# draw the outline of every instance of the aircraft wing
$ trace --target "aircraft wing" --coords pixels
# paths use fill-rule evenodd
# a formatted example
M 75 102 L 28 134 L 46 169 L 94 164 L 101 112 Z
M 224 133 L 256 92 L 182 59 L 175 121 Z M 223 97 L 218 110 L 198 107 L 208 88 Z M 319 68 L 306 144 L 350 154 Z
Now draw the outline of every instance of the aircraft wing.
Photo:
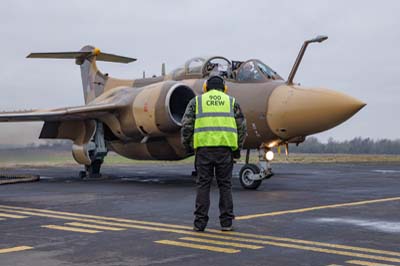
M 106 103 L 104 104 L 95 104 L 83 106 L 71 107 L 55 109 L 45 110 L 16 111 L 12 112 L 0 112 L 0 122 L 18 122 L 41 121 L 57 121 L 78 120 L 82 120 L 96 118 L 107 113 L 109 113 L 116 109 L 120 107 L 117 103 Z

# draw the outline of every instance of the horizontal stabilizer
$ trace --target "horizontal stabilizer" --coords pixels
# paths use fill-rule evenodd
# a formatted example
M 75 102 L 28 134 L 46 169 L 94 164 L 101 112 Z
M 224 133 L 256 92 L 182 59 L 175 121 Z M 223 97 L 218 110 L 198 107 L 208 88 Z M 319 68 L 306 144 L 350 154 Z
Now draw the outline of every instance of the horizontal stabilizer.
M 51 52 L 47 53 L 32 53 L 27 56 L 27 58 L 40 58 L 59 59 L 75 59 L 89 56 L 93 53 L 89 52 Z
M 106 53 L 100 52 L 99 48 L 95 48 L 91 51 L 87 51 L 65 52 L 54 52 L 36 53 L 32 53 L 27 56 L 27 58 L 32 58 L 55 59 L 84 59 L 92 57 L 96 57 L 96 61 L 101 61 L 121 63 L 130 63 L 135 61 L 138 59 L 134 58 L 127 57 Z

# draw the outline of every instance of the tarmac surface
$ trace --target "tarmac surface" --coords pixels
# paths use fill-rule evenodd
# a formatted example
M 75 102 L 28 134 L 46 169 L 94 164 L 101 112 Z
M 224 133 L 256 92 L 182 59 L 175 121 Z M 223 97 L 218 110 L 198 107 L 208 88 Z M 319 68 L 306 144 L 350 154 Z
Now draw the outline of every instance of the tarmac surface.
M 195 181 L 190 175 L 192 169 L 191 165 L 141 165 L 104 167 L 103 172 L 107 177 L 97 180 L 82 180 L 77 177 L 80 167 L 54 167 L 13 169 L 13 173 L 41 174 L 42 178 L 40 182 L 0 186 L 0 265 L 52 265 L 267 265 L 365 265 L 369 266 L 400 265 L 400 165 L 385 164 L 273 164 L 275 176 L 264 182 L 257 191 L 243 190 L 237 178 L 234 182 L 233 191 L 236 219 L 234 232 L 224 234 L 219 230 L 218 213 L 218 189 L 213 185 L 209 225 L 206 232 L 192 232 L 192 227 L 195 191 Z

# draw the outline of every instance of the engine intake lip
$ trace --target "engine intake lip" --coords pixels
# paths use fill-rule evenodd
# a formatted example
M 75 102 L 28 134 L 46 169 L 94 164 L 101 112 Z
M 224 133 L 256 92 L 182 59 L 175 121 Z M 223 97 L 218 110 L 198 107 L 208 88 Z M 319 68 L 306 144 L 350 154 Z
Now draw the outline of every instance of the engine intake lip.
M 195 97 L 196 95 L 190 87 L 181 83 L 177 83 L 172 86 L 169 90 L 166 96 L 165 104 L 167 112 L 172 121 L 178 126 L 182 126 L 182 119 L 185 112 L 187 106 L 191 99 Z

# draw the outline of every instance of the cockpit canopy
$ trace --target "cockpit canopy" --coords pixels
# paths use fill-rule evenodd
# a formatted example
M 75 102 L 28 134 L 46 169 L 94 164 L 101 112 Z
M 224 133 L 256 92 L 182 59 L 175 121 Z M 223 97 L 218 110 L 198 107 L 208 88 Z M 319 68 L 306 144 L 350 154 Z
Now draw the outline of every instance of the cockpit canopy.
M 252 59 L 247 61 L 231 61 L 221 56 L 216 56 L 212 57 L 196 57 L 189 60 L 185 63 L 183 67 L 178 68 L 171 72 L 172 79 L 177 80 L 203 78 L 213 75 L 219 75 L 234 82 L 249 83 L 258 83 L 267 82 L 273 80 L 282 80 L 282 78 L 273 70 L 267 65 L 256 59 Z

